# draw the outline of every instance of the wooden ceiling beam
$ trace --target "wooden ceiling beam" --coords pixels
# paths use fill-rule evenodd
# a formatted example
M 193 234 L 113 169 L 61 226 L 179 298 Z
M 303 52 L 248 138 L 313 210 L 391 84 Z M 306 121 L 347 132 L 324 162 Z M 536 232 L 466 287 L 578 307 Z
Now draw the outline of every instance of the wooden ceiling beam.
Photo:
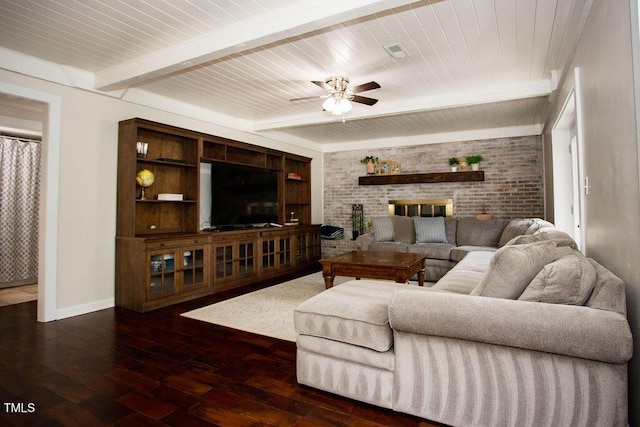
M 379 103 L 372 107 L 366 107 L 356 108 L 345 115 L 345 119 L 349 121 L 367 119 L 402 114 L 406 114 L 452 108 L 532 98 L 550 95 L 554 89 L 553 82 L 549 79 L 482 88 L 476 90 L 447 93 L 411 99 L 398 102 Z M 257 122 L 254 128 L 255 132 L 270 131 L 302 126 L 332 123 L 341 118 L 341 116 L 331 116 L 327 114 L 312 113 L 308 114 L 285 117 L 274 120 L 266 120 Z M 319 102 L 318 107 L 322 107 Z
M 265 45 L 355 19 L 414 3 L 417 0 L 327 0 L 320 2 L 314 0 L 295 1 L 274 10 L 268 15 L 245 20 L 181 44 L 156 51 L 136 59 L 96 73 L 94 87 L 98 90 L 105 91 L 134 87 L 202 64 Z

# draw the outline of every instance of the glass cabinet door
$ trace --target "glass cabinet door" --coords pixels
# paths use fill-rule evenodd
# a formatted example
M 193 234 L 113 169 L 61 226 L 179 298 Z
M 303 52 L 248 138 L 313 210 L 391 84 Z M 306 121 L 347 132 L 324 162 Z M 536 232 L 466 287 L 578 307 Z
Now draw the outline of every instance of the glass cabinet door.
M 279 238 L 273 237 L 262 241 L 262 268 L 267 269 L 276 267 L 277 258 L 276 249 L 276 244 Z
M 279 266 L 290 265 L 292 262 L 292 236 L 282 236 L 279 241 Z
M 175 254 L 172 250 L 171 252 L 151 253 L 148 258 L 149 266 L 149 276 L 147 293 L 150 298 L 157 297 L 176 292 L 176 285 Z
M 183 273 L 183 289 L 186 290 L 195 287 L 206 285 L 207 281 L 205 263 L 206 255 L 207 251 L 203 248 L 191 248 L 189 249 L 184 249 L 180 250 L 181 257 L 180 260 L 183 265 L 182 269 Z
M 308 260 L 307 247 L 307 235 L 297 235 L 296 238 L 296 259 L 297 263 L 305 262 Z
M 233 242 L 228 244 L 220 245 L 214 247 L 214 258 L 213 262 L 214 274 L 214 281 L 218 281 L 226 279 L 231 279 L 233 276 L 233 258 L 234 260 Z
M 320 234 L 316 233 L 307 233 L 308 249 L 308 260 L 317 259 L 321 259 L 321 238 Z
M 238 245 L 237 264 L 238 272 L 238 276 L 245 276 L 255 274 L 257 273 L 255 256 L 256 258 L 256 245 L 254 241 L 248 241 L 246 242 L 239 242 Z

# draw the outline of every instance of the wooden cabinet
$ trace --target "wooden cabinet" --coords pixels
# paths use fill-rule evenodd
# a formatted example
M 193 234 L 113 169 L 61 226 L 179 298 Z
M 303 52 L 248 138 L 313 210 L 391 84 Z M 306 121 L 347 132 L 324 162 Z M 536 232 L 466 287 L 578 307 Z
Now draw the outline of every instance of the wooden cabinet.
M 257 257 L 258 237 L 255 232 L 243 232 L 239 233 L 222 233 L 225 234 L 212 237 L 212 269 L 213 275 L 212 279 L 215 290 L 220 290 L 228 288 L 239 281 L 245 284 L 247 279 L 258 274 L 258 262 Z
M 310 164 L 301 159 L 286 158 L 284 163 L 285 177 L 284 205 L 285 207 L 285 223 L 290 221 L 292 217 L 304 224 L 310 223 L 311 211 Z
M 301 230 L 296 235 L 296 265 L 312 262 L 321 258 L 321 235 L 313 228 Z
M 295 233 L 293 229 L 286 228 L 281 230 L 267 231 L 261 232 L 261 271 L 263 274 L 275 271 L 280 271 L 293 267 L 295 259 L 293 255 L 294 251 Z
M 120 123 L 119 129 L 117 218 L 116 231 L 118 236 L 144 236 L 157 234 L 197 232 L 198 228 L 199 163 L 198 159 L 199 141 L 198 135 L 188 131 L 137 119 L 132 119 Z M 137 185 L 136 174 L 145 169 L 150 171 L 154 177 L 153 185 L 145 189 L 145 199 L 141 198 L 142 189 Z M 182 200 L 158 200 L 158 194 L 169 194 L 182 196 Z M 146 154 L 143 158 L 137 154 L 137 143 L 146 144 Z
M 149 274 L 147 282 L 147 300 L 164 297 L 202 288 L 206 288 L 208 284 L 208 265 L 207 261 L 209 250 L 208 246 L 189 246 L 170 250 L 156 250 L 147 252 L 147 262 Z
M 118 237 L 116 241 L 116 305 L 142 312 L 206 295 L 210 293 L 210 248 L 208 236 L 194 235 L 171 238 L 161 237 L 138 238 Z
M 311 159 L 296 155 L 136 118 L 120 122 L 119 127 L 116 240 L 116 305 L 143 312 L 254 282 L 316 267 L 320 258 L 320 227 L 311 223 Z M 202 165 L 214 161 L 253 166 L 274 170 L 278 173 L 278 216 L 280 224 L 287 222 L 293 214 L 299 226 L 226 231 L 210 233 L 200 231 L 200 170 Z M 137 172 L 147 169 L 154 175 L 154 183 L 144 191 L 144 199 L 136 182 Z M 146 147 L 146 154 L 138 155 L 139 143 Z

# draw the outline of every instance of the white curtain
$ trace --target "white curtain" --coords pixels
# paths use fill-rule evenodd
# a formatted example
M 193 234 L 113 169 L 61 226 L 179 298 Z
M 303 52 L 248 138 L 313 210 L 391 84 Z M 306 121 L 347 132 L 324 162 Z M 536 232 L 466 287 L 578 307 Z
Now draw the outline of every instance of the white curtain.
M 37 282 L 38 268 L 38 219 L 40 164 L 40 143 L 0 137 L 0 288 Z

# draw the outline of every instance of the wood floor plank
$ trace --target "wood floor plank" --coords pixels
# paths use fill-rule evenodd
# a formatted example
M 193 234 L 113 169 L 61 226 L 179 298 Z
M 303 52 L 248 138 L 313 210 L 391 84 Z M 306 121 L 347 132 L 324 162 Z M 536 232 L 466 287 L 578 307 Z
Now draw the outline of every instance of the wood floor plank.
M 371 427 L 383 425 L 404 426 L 438 426 L 424 420 L 378 408 L 300 385 L 296 381 L 295 364 L 296 344 L 181 317 L 181 313 L 239 295 L 244 290 L 235 290 L 143 314 L 115 308 L 48 323 L 36 322 L 36 302 L 0 307 L 0 398 L 3 402 L 34 403 L 34 413 L 10 413 L 0 407 L 0 426 L 102 426 L 255 426 L 351 426 Z

